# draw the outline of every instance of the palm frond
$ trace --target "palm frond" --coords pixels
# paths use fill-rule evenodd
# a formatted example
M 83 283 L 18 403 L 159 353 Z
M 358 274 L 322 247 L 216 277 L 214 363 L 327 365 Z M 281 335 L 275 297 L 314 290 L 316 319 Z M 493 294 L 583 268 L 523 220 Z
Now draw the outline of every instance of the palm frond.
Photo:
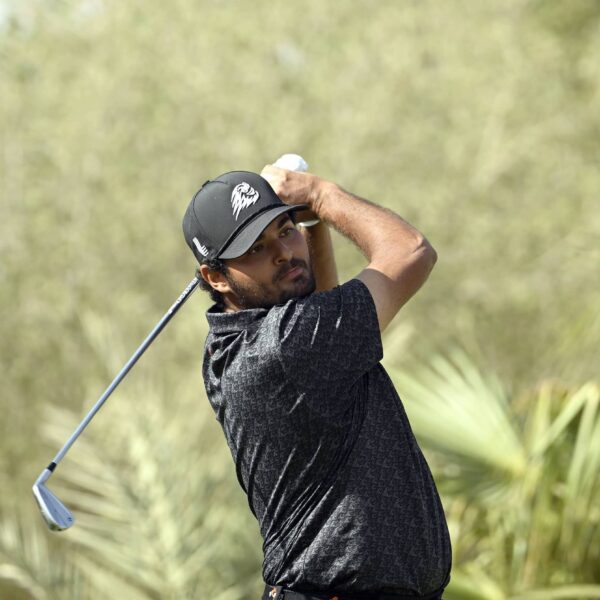
M 24 591 L 36 600 L 59 600 L 69 598 L 84 598 L 86 586 L 80 574 L 70 559 L 69 552 L 58 554 L 51 546 L 45 533 L 41 528 L 30 523 L 35 516 L 35 525 L 41 525 L 41 519 L 32 513 L 26 517 L 18 510 L 15 515 L 0 521 L 0 578 L 9 581 L 18 588 Z
M 600 554 L 600 393 L 598 385 L 592 382 L 569 391 L 556 384 L 545 383 L 522 398 L 519 403 L 510 403 L 495 378 L 482 375 L 464 353 L 454 351 L 450 358 L 435 356 L 429 364 L 410 373 L 393 371 L 416 434 L 431 454 L 436 479 L 443 494 L 453 539 L 455 571 L 447 597 L 509 596 L 526 594 L 523 590 L 552 589 L 557 598 L 584 589 L 595 594 L 593 583 Z M 548 588 L 551 583 L 572 586 Z
M 461 473 L 468 485 L 485 486 L 485 481 L 492 481 L 485 475 L 491 470 L 503 474 L 508 481 L 524 472 L 525 466 L 525 453 L 514 424 L 509 415 L 505 393 L 497 380 L 492 377 L 484 378 L 462 352 L 454 351 L 449 358 L 437 355 L 428 366 L 421 366 L 415 373 L 393 370 L 392 374 L 416 433 L 431 449 L 443 451 L 446 456 L 453 456 L 460 465 Z

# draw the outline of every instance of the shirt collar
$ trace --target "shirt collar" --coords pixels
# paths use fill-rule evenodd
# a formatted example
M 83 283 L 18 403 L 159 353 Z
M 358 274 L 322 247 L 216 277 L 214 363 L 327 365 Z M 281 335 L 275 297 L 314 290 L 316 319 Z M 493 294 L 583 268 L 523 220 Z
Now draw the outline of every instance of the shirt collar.
M 211 332 L 216 334 L 236 332 L 249 329 L 254 325 L 260 322 L 270 310 L 265 308 L 248 309 L 235 312 L 223 312 L 217 305 L 213 305 L 207 310 L 206 315 Z

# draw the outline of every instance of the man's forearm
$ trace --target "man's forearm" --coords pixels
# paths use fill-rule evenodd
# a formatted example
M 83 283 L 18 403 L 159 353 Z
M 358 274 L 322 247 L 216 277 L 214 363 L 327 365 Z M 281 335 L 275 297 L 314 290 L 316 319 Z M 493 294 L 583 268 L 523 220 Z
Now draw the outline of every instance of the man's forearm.
M 307 242 L 310 254 L 312 267 L 316 282 L 316 291 L 324 291 L 332 289 L 339 283 L 330 231 L 327 225 L 322 220 L 319 224 L 308 227 L 299 226 Z
M 331 182 L 319 180 L 308 200 L 312 209 L 321 219 L 330 224 L 343 235 L 352 240 L 369 260 L 386 259 L 392 255 L 397 256 L 402 254 L 411 255 L 427 242 L 421 233 L 398 215 L 383 207 L 379 206 L 348 192 Z

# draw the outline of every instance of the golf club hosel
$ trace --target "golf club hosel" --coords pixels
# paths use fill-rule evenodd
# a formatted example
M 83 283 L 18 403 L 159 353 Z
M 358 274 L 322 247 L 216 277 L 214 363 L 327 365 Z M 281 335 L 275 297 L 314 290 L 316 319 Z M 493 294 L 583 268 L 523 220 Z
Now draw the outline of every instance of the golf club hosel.
M 51 476 L 52 472 L 50 469 L 46 468 L 40 475 L 36 481 L 35 486 L 42 484 L 44 484 L 48 479 Z

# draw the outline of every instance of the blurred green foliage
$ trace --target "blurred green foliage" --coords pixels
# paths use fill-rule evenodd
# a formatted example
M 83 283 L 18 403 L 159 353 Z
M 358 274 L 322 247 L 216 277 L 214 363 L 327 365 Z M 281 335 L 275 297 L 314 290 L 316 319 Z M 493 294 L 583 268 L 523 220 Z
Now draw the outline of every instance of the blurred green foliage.
M 430 451 L 430 460 L 443 497 L 453 544 L 454 576 L 445 596 L 449 600 L 481 599 L 548 600 L 555 598 L 600 598 L 600 585 L 581 586 L 582 582 L 599 582 L 600 540 L 600 385 L 592 383 L 570 390 L 548 382 L 510 401 L 500 381 L 478 370 L 464 353 L 453 350 L 448 357 L 434 356 L 427 365 L 416 366 L 411 372 L 393 372 L 398 387 L 403 392 L 408 413 L 417 434 Z
M 302 153 L 316 172 L 369 199 L 393 208 L 424 232 L 438 251 L 439 261 L 427 285 L 401 313 L 386 336 L 386 363 L 394 373 L 407 374 L 438 353 L 460 346 L 483 373 L 496 373 L 508 399 L 529 398 L 513 418 L 521 423 L 536 403 L 539 382 L 559 379 L 567 392 L 551 396 L 560 404 L 598 375 L 600 331 L 600 212 L 598 208 L 600 136 L 600 6 L 597 0 L 420 1 L 280 2 L 229 0 L 0 0 L 0 374 L 2 378 L 0 584 L 0 598 L 97 598 L 121 584 L 124 597 L 176 598 L 185 597 L 256 598 L 260 587 L 260 540 L 235 479 L 230 456 L 203 394 L 200 366 L 207 298 L 193 298 L 127 379 L 52 480 L 66 487 L 81 524 L 61 537 L 46 534 L 30 495 L 30 485 L 137 345 L 190 279 L 195 263 L 181 236 L 180 221 L 190 196 L 207 178 L 231 169 L 257 170 L 286 151 Z M 464 587 L 461 598 L 508 598 L 543 586 L 600 583 L 599 570 L 569 567 L 557 576 L 555 557 L 532 558 L 539 576 L 510 583 L 498 574 L 500 555 L 490 550 L 508 542 L 490 534 L 493 520 L 476 502 L 449 486 L 456 466 L 440 464 L 435 473 L 450 511 L 466 502 L 464 522 L 486 557 L 477 563 L 468 552 L 457 555 L 459 579 L 461 562 L 494 581 L 476 596 Z M 342 278 L 351 277 L 364 263 L 355 248 L 336 235 L 336 249 Z M 573 482 L 552 461 L 548 498 Z M 174 492 L 171 506 L 168 493 L 147 506 L 140 500 L 154 485 Z M 576 452 L 576 421 L 560 440 L 562 452 Z M 414 426 L 436 465 L 441 461 L 424 426 Z M 152 531 L 153 510 L 161 511 L 167 532 Z M 431 390 L 437 381 L 425 371 L 422 385 Z M 561 597 L 600 597 L 587 590 Z M 457 549 L 468 547 L 456 531 Z M 584 510 L 582 522 L 598 518 Z M 589 493 L 599 504 L 596 483 Z

